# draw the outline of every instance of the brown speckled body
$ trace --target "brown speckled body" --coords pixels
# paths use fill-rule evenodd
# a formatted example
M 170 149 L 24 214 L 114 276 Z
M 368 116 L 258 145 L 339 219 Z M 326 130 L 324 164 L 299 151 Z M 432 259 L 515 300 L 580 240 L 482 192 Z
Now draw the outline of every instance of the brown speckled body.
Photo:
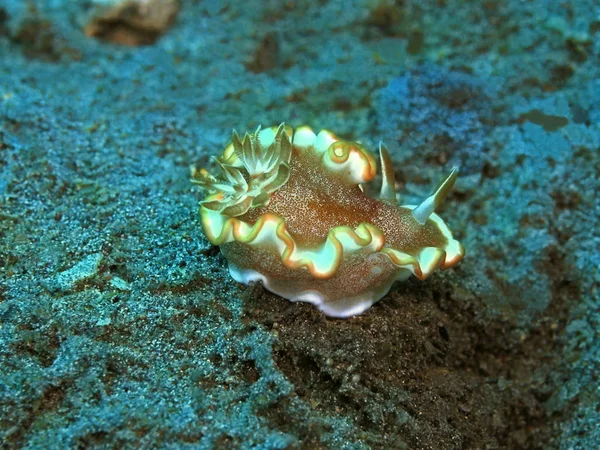
M 291 173 L 289 181 L 271 196 L 271 200 L 267 206 L 250 210 L 240 219 L 253 224 L 260 215 L 267 213 L 275 213 L 285 218 L 288 231 L 303 245 L 314 246 L 321 244 L 331 229 L 337 226 L 346 225 L 354 228 L 361 223 L 371 223 L 382 230 L 386 238 L 386 245 L 395 248 L 401 248 L 409 254 L 417 251 L 424 246 L 443 247 L 447 240 L 431 222 L 419 227 L 410 210 L 389 202 L 369 197 L 357 185 L 348 183 L 338 174 L 332 174 L 319 163 L 317 155 L 294 148 L 292 155 Z

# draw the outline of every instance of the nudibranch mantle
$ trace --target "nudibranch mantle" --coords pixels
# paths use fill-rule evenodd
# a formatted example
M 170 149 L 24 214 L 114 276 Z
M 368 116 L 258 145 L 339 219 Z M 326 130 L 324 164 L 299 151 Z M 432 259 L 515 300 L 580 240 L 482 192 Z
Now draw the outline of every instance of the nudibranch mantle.
M 365 194 L 361 185 L 375 178 L 377 164 L 374 156 L 359 143 L 342 140 L 326 129 L 316 134 L 307 125 L 296 129 L 283 125 L 260 129 L 241 138 L 234 131 L 232 141 L 215 161 L 222 172 L 217 177 L 204 170 L 192 170 L 192 181 L 207 190 L 207 196 L 200 204 L 201 223 L 210 242 L 219 246 L 228 261 L 230 274 L 236 281 L 247 284 L 260 279 L 267 289 L 292 301 L 306 301 L 314 304 L 328 316 L 347 317 L 362 313 L 387 293 L 395 281 L 404 280 L 412 274 L 424 280 L 437 268 L 445 269 L 455 266 L 464 256 L 464 248 L 453 236 L 445 222 L 434 212 L 448 194 L 458 174 L 456 168 L 421 205 L 398 205 L 396 198 L 394 175 L 390 157 L 385 147 L 380 143 L 379 153 L 382 169 L 382 184 L 378 200 Z

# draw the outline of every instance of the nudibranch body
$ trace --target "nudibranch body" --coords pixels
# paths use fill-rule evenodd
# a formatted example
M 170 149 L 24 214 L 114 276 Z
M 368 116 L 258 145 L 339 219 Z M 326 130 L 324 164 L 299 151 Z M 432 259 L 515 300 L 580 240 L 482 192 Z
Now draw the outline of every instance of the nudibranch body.
M 317 135 L 307 125 L 295 129 L 283 124 L 240 137 L 234 132 L 232 141 L 216 161 L 222 172 L 214 177 L 204 169 L 193 173 L 193 181 L 209 191 L 200 208 L 201 221 L 207 238 L 221 249 L 228 262 L 231 275 L 236 281 L 247 284 L 260 279 L 267 289 L 292 301 L 305 301 L 313 303 L 328 316 L 346 317 L 362 313 L 387 293 L 395 281 L 407 279 L 411 274 L 425 280 L 437 267 L 445 269 L 455 265 L 464 257 L 464 250 L 443 220 L 434 212 L 449 192 L 457 176 L 456 169 L 441 183 L 434 193 L 419 205 L 398 205 L 394 185 L 394 174 L 388 151 L 380 144 L 379 152 L 383 179 L 379 200 L 366 195 L 360 186 L 376 177 L 375 157 L 358 143 L 341 140 L 330 131 L 323 130 Z

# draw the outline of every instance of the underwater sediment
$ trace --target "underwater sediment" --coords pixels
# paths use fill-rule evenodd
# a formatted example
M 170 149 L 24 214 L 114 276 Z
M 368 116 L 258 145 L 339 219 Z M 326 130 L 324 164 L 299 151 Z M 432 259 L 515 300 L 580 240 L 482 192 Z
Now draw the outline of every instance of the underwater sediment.
M 561 5 L 544 2 L 374 2 L 369 0 L 310 2 L 150 2 L 113 0 L 87 2 L 7 0 L 0 5 L 0 440 L 3 448 L 131 448 L 135 447 L 246 448 L 440 448 L 596 448 L 600 440 L 598 402 L 600 343 L 598 222 L 600 165 L 598 5 L 590 0 Z M 334 320 L 309 304 L 288 301 L 252 282 L 249 286 L 231 280 L 226 259 L 205 235 L 197 209 L 205 195 L 190 184 L 188 167 L 218 169 L 210 157 L 220 155 L 235 128 L 241 132 L 284 122 L 294 129 L 302 125 L 333 130 L 342 139 L 374 152 L 383 140 L 393 164 L 394 186 L 402 205 L 418 205 L 456 165 L 461 173 L 438 212 L 467 251 L 464 260 L 449 271 L 436 271 L 424 281 L 412 277 L 389 286 L 389 292 L 359 316 Z M 366 183 L 364 196 L 379 195 Z

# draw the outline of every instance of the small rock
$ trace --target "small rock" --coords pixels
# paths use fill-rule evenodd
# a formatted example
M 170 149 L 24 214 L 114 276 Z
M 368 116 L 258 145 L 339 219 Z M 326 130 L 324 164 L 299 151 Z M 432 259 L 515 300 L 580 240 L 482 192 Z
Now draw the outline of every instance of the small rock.
M 113 276 L 110 281 L 110 285 L 121 291 L 130 291 L 131 287 L 129 283 L 123 279 L 119 277 L 115 276 Z
M 46 287 L 50 290 L 56 292 L 56 291 L 67 292 L 73 290 L 77 284 L 96 275 L 98 271 L 99 265 L 104 256 L 100 253 L 96 253 L 88 256 L 69 269 L 58 273 L 58 274 L 46 282 Z
M 96 326 L 105 326 L 110 325 L 111 321 L 111 318 L 109 317 L 101 319 L 100 319 L 96 322 Z
M 118 44 L 132 46 L 151 45 L 174 23 L 180 8 L 180 0 L 117 0 L 105 1 L 95 0 L 98 7 L 84 28 L 85 35 Z

